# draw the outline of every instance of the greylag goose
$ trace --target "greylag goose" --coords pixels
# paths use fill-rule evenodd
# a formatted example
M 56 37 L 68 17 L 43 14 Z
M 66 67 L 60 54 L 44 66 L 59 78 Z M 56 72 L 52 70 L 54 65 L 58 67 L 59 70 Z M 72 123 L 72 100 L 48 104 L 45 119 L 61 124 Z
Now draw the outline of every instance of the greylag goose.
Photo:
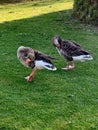
M 30 75 L 24 78 L 28 81 L 32 81 L 34 77 L 35 72 L 39 69 L 45 69 L 43 68 L 54 71 L 57 69 L 52 63 L 51 60 L 56 59 L 54 58 L 49 56 L 42 53 L 42 52 L 35 50 L 31 49 L 33 48 L 22 46 L 20 46 L 17 51 L 17 56 L 19 60 L 24 66 L 29 67 L 33 69 Z
M 54 36 L 52 40 L 53 45 L 55 46 L 59 54 L 65 58 L 67 63 L 66 67 L 62 68 L 64 70 L 68 70 L 73 69 L 75 68 L 75 64 L 74 61 L 79 61 L 92 60 L 93 58 L 88 51 L 86 51 L 77 43 L 73 41 L 67 40 L 63 40 L 59 37 L 61 36 Z

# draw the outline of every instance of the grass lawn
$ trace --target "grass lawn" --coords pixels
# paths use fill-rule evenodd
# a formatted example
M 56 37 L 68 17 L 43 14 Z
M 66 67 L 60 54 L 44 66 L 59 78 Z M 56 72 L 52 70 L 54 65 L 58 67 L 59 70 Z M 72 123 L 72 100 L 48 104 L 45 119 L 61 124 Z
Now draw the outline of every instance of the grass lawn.
M 71 18 L 73 2 L 72 0 L 44 0 L 44 2 L 39 1 L 35 2 L 34 1 L 26 3 L 17 4 L 11 5 L 0 5 L 0 130 L 98 130 L 98 66 L 98 27 L 93 27 L 89 25 L 84 25 Z M 64 71 L 60 69 L 65 66 L 65 61 L 59 55 L 54 47 L 52 46 L 51 41 L 52 37 L 57 34 L 66 39 L 70 39 L 75 41 L 81 44 L 85 49 L 90 51 L 95 60 L 80 63 L 82 62 L 77 62 L 75 70 L 68 71 Z M 20 45 L 30 46 L 31 47 L 49 55 L 59 59 L 53 62 L 58 69 L 58 70 L 54 72 L 47 70 L 39 70 L 35 75 L 34 81 L 30 83 L 25 81 L 24 77 L 28 75 L 31 71 L 31 69 L 26 68 L 18 61 L 16 53 L 17 49 Z

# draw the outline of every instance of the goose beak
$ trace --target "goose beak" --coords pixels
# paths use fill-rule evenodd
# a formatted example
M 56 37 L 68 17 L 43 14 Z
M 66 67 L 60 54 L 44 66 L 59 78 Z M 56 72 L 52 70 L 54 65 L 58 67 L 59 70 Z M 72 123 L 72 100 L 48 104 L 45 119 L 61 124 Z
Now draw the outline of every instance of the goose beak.
M 32 61 L 28 58 L 27 58 L 25 62 L 27 64 Z
M 57 48 L 60 48 L 60 45 L 58 43 Z

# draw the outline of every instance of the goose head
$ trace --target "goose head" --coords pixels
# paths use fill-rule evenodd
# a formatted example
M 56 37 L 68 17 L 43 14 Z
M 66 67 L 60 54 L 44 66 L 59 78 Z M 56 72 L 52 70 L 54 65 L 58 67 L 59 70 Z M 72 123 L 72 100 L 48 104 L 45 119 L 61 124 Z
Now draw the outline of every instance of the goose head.
M 22 46 L 20 46 L 17 51 L 17 56 L 19 60 L 24 66 L 29 67 L 26 61 L 27 59 L 31 59 L 29 60 L 34 61 L 35 57 L 34 50 L 28 47 Z
M 54 36 L 52 40 L 53 47 L 54 45 L 55 47 L 60 48 L 62 40 L 60 37 L 61 36 Z

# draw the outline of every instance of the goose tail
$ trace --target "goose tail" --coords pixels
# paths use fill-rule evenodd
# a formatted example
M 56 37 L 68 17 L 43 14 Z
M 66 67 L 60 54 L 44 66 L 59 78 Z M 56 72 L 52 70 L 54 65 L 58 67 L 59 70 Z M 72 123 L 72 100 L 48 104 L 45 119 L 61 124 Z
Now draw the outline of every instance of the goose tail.
M 89 60 L 93 60 L 93 57 L 90 55 L 82 55 L 80 56 L 73 56 L 73 60 L 76 61 L 82 61 Z
M 49 70 L 56 71 L 58 69 L 56 67 L 51 64 L 45 64 L 44 67 Z

